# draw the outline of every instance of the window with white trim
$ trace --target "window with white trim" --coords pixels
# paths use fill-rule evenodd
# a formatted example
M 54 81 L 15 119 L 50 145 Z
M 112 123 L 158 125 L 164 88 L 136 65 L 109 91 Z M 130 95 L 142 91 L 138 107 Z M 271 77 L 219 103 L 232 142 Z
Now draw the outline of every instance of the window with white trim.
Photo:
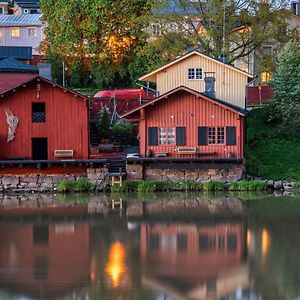
M 202 68 L 189 68 L 188 71 L 188 79 L 191 80 L 202 80 L 203 78 L 203 72 Z
M 208 144 L 225 144 L 225 128 L 223 127 L 208 127 Z
M 19 38 L 20 36 L 20 29 L 19 27 L 15 27 L 10 29 L 11 37 L 15 38 Z
M 0 15 L 3 14 L 4 14 L 4 8 L 2 7 L 0 7 Z
M 158 141 L 160 145 L 165 145 L 170 144 L 168 145 L 175 144 L 175 129 L 174 127 L 170 127 L 168 128 L 159 128 L 159 137 Z
M 37 35 L 37 28 L 35 27 L 29 27 L 28 29 L 27 27 L 28 33 L 28 37 L 36 37 Z

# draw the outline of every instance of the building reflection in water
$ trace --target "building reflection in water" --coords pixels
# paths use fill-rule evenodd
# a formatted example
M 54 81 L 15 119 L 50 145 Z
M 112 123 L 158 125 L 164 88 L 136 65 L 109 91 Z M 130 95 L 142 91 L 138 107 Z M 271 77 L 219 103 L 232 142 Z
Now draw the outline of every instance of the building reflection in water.
M 249 287 L 249 272 L 245 257 L 247 244 L 246 239 L 246 233 L 244 224 L 242 223 L 216 223 L 211 225 L 181 224 L 141 224 L 141 251 L 143 276 L 142 280 L 144 284 L 158 291 L 159 291 L 157 299 L 164 297 L 172 297 L 169 299 L 218 299 L 235 292 L 240 289 L 244 289 Z
M 89 223 L 59 223 L 55 224 L 39 223 L 26 223 L 22 224 L 4 224 L 0 226 L 0 287 L 16 294 L 20 294 L 39 299 L 55 297 L 68 293 L 74 289 L 87 284 L 89 280 Z

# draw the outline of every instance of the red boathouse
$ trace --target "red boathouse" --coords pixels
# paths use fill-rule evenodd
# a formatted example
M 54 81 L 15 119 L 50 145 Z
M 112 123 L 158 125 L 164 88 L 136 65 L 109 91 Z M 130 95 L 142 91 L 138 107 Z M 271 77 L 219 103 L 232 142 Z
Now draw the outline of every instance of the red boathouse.
M 0 139 L 1 143 L 0 152 L 0 160 L 14 159 L 35 160 L 56 160 L 64 158 L 81 159 L 88 159 L 89 154 L 88 103 L 86 98 L 81 95 L 61 87 L 54 83 L 38 76 L 32 72 L 25 71 L 21 72 L 10 70 L 9 66 L 8 70 L 0 73 L 1 80 L 6 82 L 5 86 L 0 85 Z M 19 62 L 14 62 L 8 61 L 7 64 L 11 66 L 16 63 L 25 65 Z M 1 61 L 4 66 L 6 62 Z M 29 66 L 24 69 L 32 67 Z
M 183 86 L 181 86 L 121 116 L 130 122 L 139 122 L 140 156 L 143 158 L 147 157 L 186 158 L 235 158 L 242 159 L 244 156 L 244 118 L 246 111 L 233 105 L 198 92 Z

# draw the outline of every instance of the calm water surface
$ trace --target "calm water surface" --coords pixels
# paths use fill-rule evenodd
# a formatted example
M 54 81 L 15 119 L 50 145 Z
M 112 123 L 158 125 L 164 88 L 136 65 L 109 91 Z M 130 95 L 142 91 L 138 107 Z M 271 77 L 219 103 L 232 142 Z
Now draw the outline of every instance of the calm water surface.
M 275 198 L 267 197 L 258 201 L 252 200 L 247 205 L 247 217 L 243 220 L 205 220 L 197 219 L 189 220 L 189 216 L 183 219 L 129 221 L 118 211 L 105 216 L 84 214 L 79 210 L 70 217 L 68 215 L 57 217 L 42 215 L 29 216 L 9 214 L 0 218 L 0 299 L 72 299 L 76 300 L 113 299 L 139 299 L 162 300 L 185 299 L 189 300 L 218 299 L 236 300 L 241 299 L 300 299 L 300 198 Z

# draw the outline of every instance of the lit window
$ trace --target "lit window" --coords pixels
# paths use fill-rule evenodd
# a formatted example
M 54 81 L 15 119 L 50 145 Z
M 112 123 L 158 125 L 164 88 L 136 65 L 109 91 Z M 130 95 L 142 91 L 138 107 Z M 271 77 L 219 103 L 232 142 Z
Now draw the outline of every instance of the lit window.
M 20 28 L 16 27 L 17 28 L 11 28 L 11 37 L 16 38 L 20 37 Z
M 224 127 L 218 127 L 217 130 L 217 143 L 220 144 L 224 144 L 225 140 L 225 132 Z
M 189 68 L 188 71 L 188 79 L 191 80 L 202 80 L 203 78 L 203 72 L 202 68 Z
M 28 28 L 28 37 L 36 37 L 37 35 L 37 29 L 35 28 Z
M 271 80 L 271 73 L 267 71 L 263 71 L 261 74 L 261 81 L 263 82 L 267 82 Z
M 175 144 L 175 128 L 159 128 L 159 144 L 162 145 L 171 144 Z
M 212 127 L 209 127 L 208 130 L 208 144 L 215 144 L 216 142 L 216 128 Z

